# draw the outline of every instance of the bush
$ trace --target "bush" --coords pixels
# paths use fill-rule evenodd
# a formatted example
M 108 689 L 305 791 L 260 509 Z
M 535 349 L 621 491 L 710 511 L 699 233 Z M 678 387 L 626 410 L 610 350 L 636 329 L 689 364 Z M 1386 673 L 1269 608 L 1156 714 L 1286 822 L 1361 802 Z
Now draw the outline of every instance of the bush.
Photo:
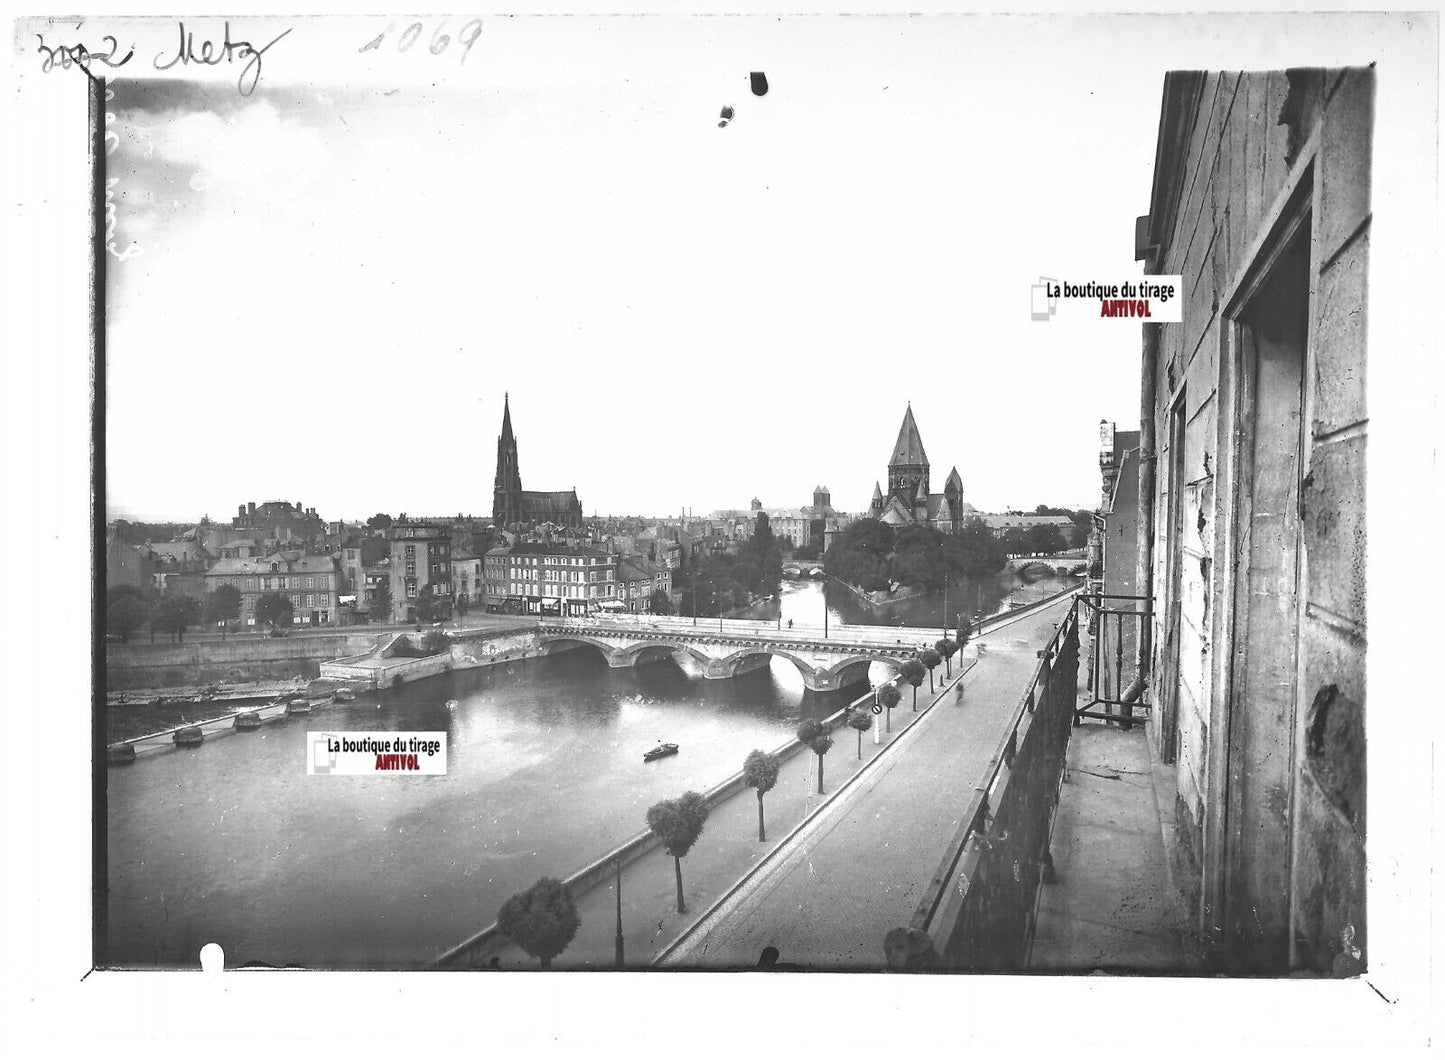
M 406 635 L 401 635 L 393 642 L 392 653 L 393 657 L 410 658 L 423 657 L 427 652 L 420 648 Z
M 422 642 L 421 654 L 428 656 L 446 653 L 450 651 L 451 638 L 441 630 L 432 630 L 427 633 Z

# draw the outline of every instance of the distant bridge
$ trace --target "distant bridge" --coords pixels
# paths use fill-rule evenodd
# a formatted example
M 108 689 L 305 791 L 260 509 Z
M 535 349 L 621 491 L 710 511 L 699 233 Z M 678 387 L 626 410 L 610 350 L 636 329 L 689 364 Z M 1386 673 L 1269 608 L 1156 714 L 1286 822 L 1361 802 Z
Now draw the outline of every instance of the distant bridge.
M 848 628 L 823 637 L 821 628 L 775 630 L 770 623 L 736 620 L 702 620 L 697 626 L 679 619 L 641 619 L 620 616 L 612 620 L 544 622 L 537 632 L 542 655 L 589 647 L 601 652 L 613 668 L 633 667 L 672 658 L 690 657 L 697 663 L 707 679 L 725 679 L 768 666 L 773 657 L 786 659 L 797 668 L 808 691 L 835 691 L 867 680 L 869 667 L 875 662 L 897 668 L 942 636 L 938 630 Z
M 822 560 L 811 561 L 805 560 L 791 560 L 783 563 L 782 570 L 783 575 L 788 578 L 822 578 L 825 574 L 825 567 Z

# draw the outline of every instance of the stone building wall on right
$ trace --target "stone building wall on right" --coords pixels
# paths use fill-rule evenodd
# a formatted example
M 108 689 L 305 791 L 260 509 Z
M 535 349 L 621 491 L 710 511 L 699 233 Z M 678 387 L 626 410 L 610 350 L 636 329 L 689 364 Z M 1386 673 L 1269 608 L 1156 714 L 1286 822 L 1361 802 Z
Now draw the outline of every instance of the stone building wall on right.
M 1366 330 L 1374 69 L 1170 73 L 1165 81 L 1150 212 L 1138 225 L 1138 252 L 1150 273 L 1183 277 L 1183 322 L 1144 325 L 1144 408 L 1152 411 L 1153 503 L 1151 526 L 1141 536 L 1154 594 L 1150 665 L 1156 709 L 1152 727 L 1161 757 L 1174 765 L 1178 879 L 1203 945 L 1225 971 L 1259 974 L 1359 971 L 1365 957 L 1365 786 L 1364 782 Z

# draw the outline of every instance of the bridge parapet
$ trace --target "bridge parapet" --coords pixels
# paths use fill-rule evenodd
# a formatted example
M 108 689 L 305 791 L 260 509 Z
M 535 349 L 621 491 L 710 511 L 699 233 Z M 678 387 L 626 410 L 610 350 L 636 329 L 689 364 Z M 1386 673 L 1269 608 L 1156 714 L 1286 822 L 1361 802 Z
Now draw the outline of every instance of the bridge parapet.
M 832 691 L 866 679 L 868 668 L 874 661 L 898 667 L 922 648 L 895 638 L 891 643 L 881 638 L 817 639 L 796 636 L 794 631 L 778 632 L 724 627 L 721 632 L 701 627 L 668 628 L 568 623 L 544 623 L 537 629 L 540 645 L 588 644 L 602 652 L 612 667 L 636 666 L 668 654 L 691 656 L 707 679 L 727 679 L 762 667 L 769 656 L 787 659 L 798 669 L 810 691 Z

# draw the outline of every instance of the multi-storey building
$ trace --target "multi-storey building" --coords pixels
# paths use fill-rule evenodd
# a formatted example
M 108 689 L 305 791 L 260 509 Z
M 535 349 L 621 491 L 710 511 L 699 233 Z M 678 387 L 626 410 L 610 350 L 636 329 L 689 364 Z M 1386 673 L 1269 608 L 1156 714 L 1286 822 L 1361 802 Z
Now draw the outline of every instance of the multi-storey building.
M 595 548 L 528 543 L 494 548 L 484 558 L 483 579 L 488 609 L 515 613 L 553 615 L 573 615 L 586 614 L 604 602 L 617 600 L 617 558 Z
M 390 571 L 393 621 L 411 622 L 417 620 L 417 602 L 423 591 L 429 587 L 432 597 L 450 601 L 453 597 L 451 537 L 450 524 L 419 520 L 394 523 L 390 532 Z
M 221 545 L 242 537 L 269 542 L 278 547 L 293 546 L 319 542 L 324 535 L 325 523 L 318 515 L 315 508 L 305 509 L 299 501 L 294 506 L 286 501 L 274 500 L 258 505 L 254 502 L 238 506 L 238 515 L 232 519 L 230 528 L 212 527 L 212 540 L 200 542 L 213 552 L 218 552 Z
M 618 559 L 618 577 L 617 598 L 619 609 L 637 613 L 651 612 L 653 594 L 660 592 L 666 596 L 670 596 L 672 584 L 672 571 L 665 566 L 652 562 L 639 554 Z
M 1365 750 L 1366 327 L 1375 70 L 1303 68 L 1269 72 L 1172 72 L 1165 77 L 1149 213 L 1136 224 L 1136 252 L 1148 274 L 1183 277 L 1182 321 L 1143 324 L 1138 571 L 1154 596 L 1139 666 L 1155 696 L 1152 735 L 1173 780 L 1174 827 L 1187 908 L 1225 970 L 1256 974 L 1359 969 L 1367 960 Z
M 483 565 L 482 559 L 465 550 L 458 550 L 452 554 L 451 566 L 454 597 L 458 604 L 471 607 L 483 604 L 485 595 L 484 581 L 482 573 Z
M 234 585 L 242 594 L 241 621 L 248 626 L 255 625 L 256 604 L 260 597 L 269 593 L 278 593 L 289 598 L 293 609 L 293 623 L 297 625 L 320 626 L 337 624 L 341 575 L 337 562 L 328 556 L 284 555 L 276 552 L 267 558 L 219 559 L 206 574 L 207 590 L 212 591 L 226 584 Z

